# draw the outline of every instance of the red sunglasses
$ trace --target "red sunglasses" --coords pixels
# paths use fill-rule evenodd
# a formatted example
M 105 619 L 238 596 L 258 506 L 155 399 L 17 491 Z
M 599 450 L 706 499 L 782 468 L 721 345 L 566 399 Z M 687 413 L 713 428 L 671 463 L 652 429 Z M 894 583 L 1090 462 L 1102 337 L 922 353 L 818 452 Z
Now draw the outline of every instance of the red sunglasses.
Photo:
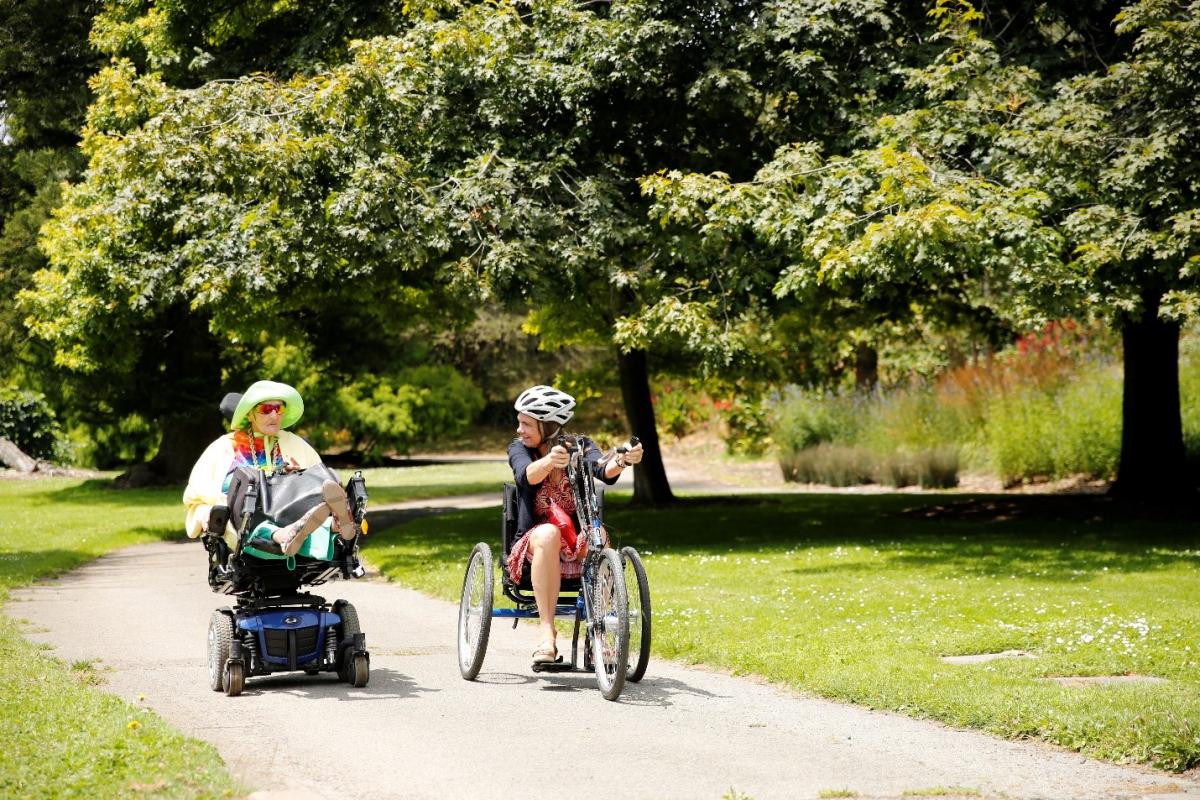
M 273 402 L 265 402 L 259 403 L 256 407 L 257 413 L 264 415 L 275 413 L 283 414 L 286 409 L 286 403 L 278 400 Z

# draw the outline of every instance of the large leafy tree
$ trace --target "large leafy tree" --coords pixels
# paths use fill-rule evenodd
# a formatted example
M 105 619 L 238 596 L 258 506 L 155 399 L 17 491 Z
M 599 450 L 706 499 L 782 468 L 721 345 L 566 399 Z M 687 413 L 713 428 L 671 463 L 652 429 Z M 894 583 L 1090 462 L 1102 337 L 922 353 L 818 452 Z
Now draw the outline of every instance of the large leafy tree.
M 661 218 L 698 236 L 697 256 L 738 236 L 751 235 L 754 253 L 779 265 L 770 280 L 777 294 L 811 299 L 855 293 L 903 313 L 906 302 L 951 302 L 987 310 L 1018 325 L 1065 314 L 1106 318 L 1123 333 L 1126 371 L 1123 446 L 1116 490 L 1139 496 L 1180 484 L 1185 474 L 1179 410 L 1177 347 L 1180 321 L 1196 313 L 1197 266 L 1196 65 L 1192 54 L 1200 41 L 1196 3 L 1142 2 L 1121 11 L 1105 50 L 1123 59 L 1106 70 L 1094 70 L 1085 58 L 1040 64 L 1058 79 L 1054 82 L 978 34 L 979 14 L 964 4 L 938 4 L 941 52 L 932 63 L 909 74 L 908 108 L 879 118 L 867 135 L 867 145 L 839 155 L 812 143 L 784 148 L 751 181 L 737 182 L 720 175 L 666 174 L 647 181 Z
M 648 381 L 651 364 L 686 358 L 724 372 L 740 370 L 737 342 L 757 341 L 769 314 L 749 275 L 706 268 L 690 279 L 724 287 L 717 298 L 696 303 L 680 275 L 685 265 L 648 216 L 638 178 L 665 167 L 747 174 L 781 142 L 798 135 L 849 141 L 866 109 L 895 88 L 893 61 L 907 21 L 879 2 L 762 4 L 730 1 L 719 3 L 409 3 L 410 20 L 398 36 L 362 42 L 347 65 L 287 80 L 258 76 L 172 91 L 156 73 L 125 60 L 101 73 L 85 146 L 91 160 L 87 181 L 73 188 L 44 242 L 54 264 L 31 299 L 36 332 L 57 344 L 62 363 L 88 369 L 108 336 L 115 357 L 122 325 L 183 305 L 231 331 L 265 315 L 287 319 L 318 303 L 333 307 L 350 279 L 362 287 L 363 311 L 387 323 L 410 290 L 529 299 L 537 307 L 530 324 L 549 340 L 607 342 L 614 350 L 631 427 L 648 445 L 649 457 L 634 479 L 638 500 L 661 501 L 671 496 L 658 452 Z
M 36 244 L 38 230 L 59 200 L 61 182 L 79 175 L 84 162 L 77 152 L 79 132 L 90 97 L 86 79 L 100 67 L 100 55 L 88 46 L 88 30 L 100 4 L 86 0 L 0 0 L 0 297 L 11 298 L 28 286 L 34 272 L 46 263 Z M 46 390 L 61 399 L 55 380 L 37 378 L 49 365 L 48 349 L 30 341 L 21 324 L 21 315 L 12 302 L 0 305 L 0 381 L 14 380 Z
M 94 94 L 84 122 L 81 102 L 69 136 L 83 126 L 83 152 L 89 163 L 86 180 L 59 199 L 61 171 L 49 182 L 39 212 L 65 203 L 42 245 L 55 267 L 43 273 L 25 308 L 32 332 L 53 346 L 55 374 L 75 417 L 100 429 L 133 412 L 153 421 L 164 431 L 157 457 L 140 478 L 179 479 L 218 424 L 213 400 L 225 382 L 235 386 L 260 375 L 261 356 L 247 352 L 246 342 L 320 341 L 314 366 L 330 368 L 329 394 L 336 397 L 364 371 L 388 372 L 414 336 L 400 321 L 409 310 L 419 320 L 421 302 L 398 285 L 383 292 L 361 285 L 322 295 L 293 290 L 286 270 L 236 285 L 227 296 L 197 298 L 168 252 L 204 223 L 172 218 L 156 228 L 151 209 L 161 208 L 164 192 L 177 192 L 184 207 L 189 192 L 200 191 L 208 208 L 188 207 L 194 217 L 228 214 L 242 222 L 243 216 L 218 200 L 239 188 L 253 193 L 255 175 L 235 175 L 233 188 L 216 184 L 195 190 L 207 173 L 183 174 L 195 162 L 185 150 L 148 153 L 138 132 L 161 111 L 167 113 L 189 88 L 211 86 L 249 72 L 268 72 L 285 77 L 343 59 L 349 40 L 392 28 L 393 6 L 378 3 L 244 4 L 225 6 L 186 2 L 158 3 L 116 0 L 102 4 L 78 4 L 80 24 L 60 34 L 67 48 L 87 49 L 89 26 L 93 60 L 80 69 L 95 73 L 90 83 Z M 281 172 L 273 186 L 287 196 L 283 203 L 301 202 L 294 188 L 307 180 L 321 180 L 299 167 Z M 195 258 L 210 258 L 212 270 L 238 272 L 236 247 L 218 253 L 196 246 Z M 15 214 L 9 225 L 30 240 L 42 220 Z M 21 240 L 23 276 L 42 265 L 41 256 Z M 236 121 L 256 118 L 252 80 Z M 279 288 L 289 299 L 265 310 L 263 285 Z M 129 248 L 160 257 L 140 262 L 146 271 L 132 269 Z M 25 330 L 11 321 L 2 327 L 23 342 Z M 390 310 L 375 302 L 394 295 L 405 298 Z M 26 93 L 37 99 L 56 96 L 45 87 Z M 117 165 L 122 153 L 149 162 Z M 222 318 L 217 303 L 238 307 Z M 99 53 L 112 59 L 106 67 L 94 62 Z M 244 135 L 263 133 L 252 125 L 241 128 Z M 174 145 L 168 124 L 162 143 Z M 156 172 L 145 188 L 141 177 Z M 301 254 L 303 240 L 291 244 Z M 12 279 L 13 290 L 26 281 Z

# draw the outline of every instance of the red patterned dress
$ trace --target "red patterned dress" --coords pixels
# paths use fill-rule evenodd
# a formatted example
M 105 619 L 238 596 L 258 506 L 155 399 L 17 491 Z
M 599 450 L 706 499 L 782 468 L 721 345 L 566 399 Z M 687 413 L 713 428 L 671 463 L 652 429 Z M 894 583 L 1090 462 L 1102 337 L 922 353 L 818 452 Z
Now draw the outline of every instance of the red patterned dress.
M 550 521 L 549 510 L 552 502 L 573 517 L 576 504 L 564 469 L 555 469 L 538 487 L 534 501 L 535 526 Z M 560 541 L 560 558 L 561 574 L 563 578 L 578 578 L 582 571 L 582 556 L 586 550 L 586 534 L 579 530 L 574 549 L 569 549 L 565 538 Z M 507 562 L 510 575 L 515 582 L 520 582 L 525 564 L 532 561 L 529 539 L 530 531 L 526 530 L 511 548 Z

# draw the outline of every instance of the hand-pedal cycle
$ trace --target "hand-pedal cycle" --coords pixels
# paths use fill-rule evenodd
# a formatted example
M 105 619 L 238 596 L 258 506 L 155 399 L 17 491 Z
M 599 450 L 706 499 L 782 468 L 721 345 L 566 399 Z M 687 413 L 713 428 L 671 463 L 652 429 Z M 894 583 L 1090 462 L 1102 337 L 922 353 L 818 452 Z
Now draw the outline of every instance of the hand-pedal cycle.
M 567 478 L 574 498 L 579 534 L 587 537 L 588 545 L 579 579 L 563 578 L 554 616 L 574 618 L 570 662 L 564 662 L 561 656 L 554 662 L 533 664 L 534 672 L 594 671 L 602 696 L 611 701 L 620 696 L 626 681 L 640 682 L 648 665 L 651 640 L 651 607 L 650 592 L 644 564 L 634 547 L 624 547 L 619 551 L 608 546 L 602 521 L 603 497 L 596 489 L 594 474 L 585 454 L 590 441 L 584 437 L 560 437 L 559 443 L 568 448 Z M 514 629 L 519 619 L 539 617 L 527 569 L 516 582 L 506 567 L 509 552 L 517 538 L 517 490 L 514 484 L 505 484 L 501 544 L 501 581 L 503 594 L 515 603 L 514 608 L 494 608 L 494 567 L 491 549 L 484 541 L 475 546 L 468 561 L 461 592 L 458 627 L 458 660 L 463 679 L 474 680 L 482 667 L 493 618 L 512 618 Z M 600 470 L 613 457 L 625 451 L 621 446 L 598 461 Z M 578 663 L 580 630 L 584 632 L 582 669 Z M 629 440 L 636 447 L 637 438 Z

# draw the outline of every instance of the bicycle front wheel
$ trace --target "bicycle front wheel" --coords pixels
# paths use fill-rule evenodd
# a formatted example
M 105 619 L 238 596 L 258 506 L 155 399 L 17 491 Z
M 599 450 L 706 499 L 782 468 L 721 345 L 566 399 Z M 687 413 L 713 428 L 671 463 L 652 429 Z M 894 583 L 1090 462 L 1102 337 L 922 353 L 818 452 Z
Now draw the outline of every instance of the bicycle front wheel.
M 473 549 L 464 578 L 460 602 L 458 626 L 458 657 L 461 675 L 466 680 L 474 680 L 482 666 L 489 638 L 493 603 L 493 566 L 491 552 L 487 544 L 480 542 Z
M 650 655 L 651 639 L 651 608 L 650 591 L 644 566 L 637 551 L 631 547 L 623 547 L 621 553 L 624 563 L 624 578 L 628 601 L 629 635 L 631 663 L 626 679 L 631 682 L 640 682 L 646 671 Z
M 591 651 L 593 668 L 602 694 L 607 700 L 615 700 L 623 689 L 626 675 L 629 640 L 628 598 L 619 554 L 611 548 L 604 548 L 592 578 L 592 617 L 589 621 L 589 644 Z

